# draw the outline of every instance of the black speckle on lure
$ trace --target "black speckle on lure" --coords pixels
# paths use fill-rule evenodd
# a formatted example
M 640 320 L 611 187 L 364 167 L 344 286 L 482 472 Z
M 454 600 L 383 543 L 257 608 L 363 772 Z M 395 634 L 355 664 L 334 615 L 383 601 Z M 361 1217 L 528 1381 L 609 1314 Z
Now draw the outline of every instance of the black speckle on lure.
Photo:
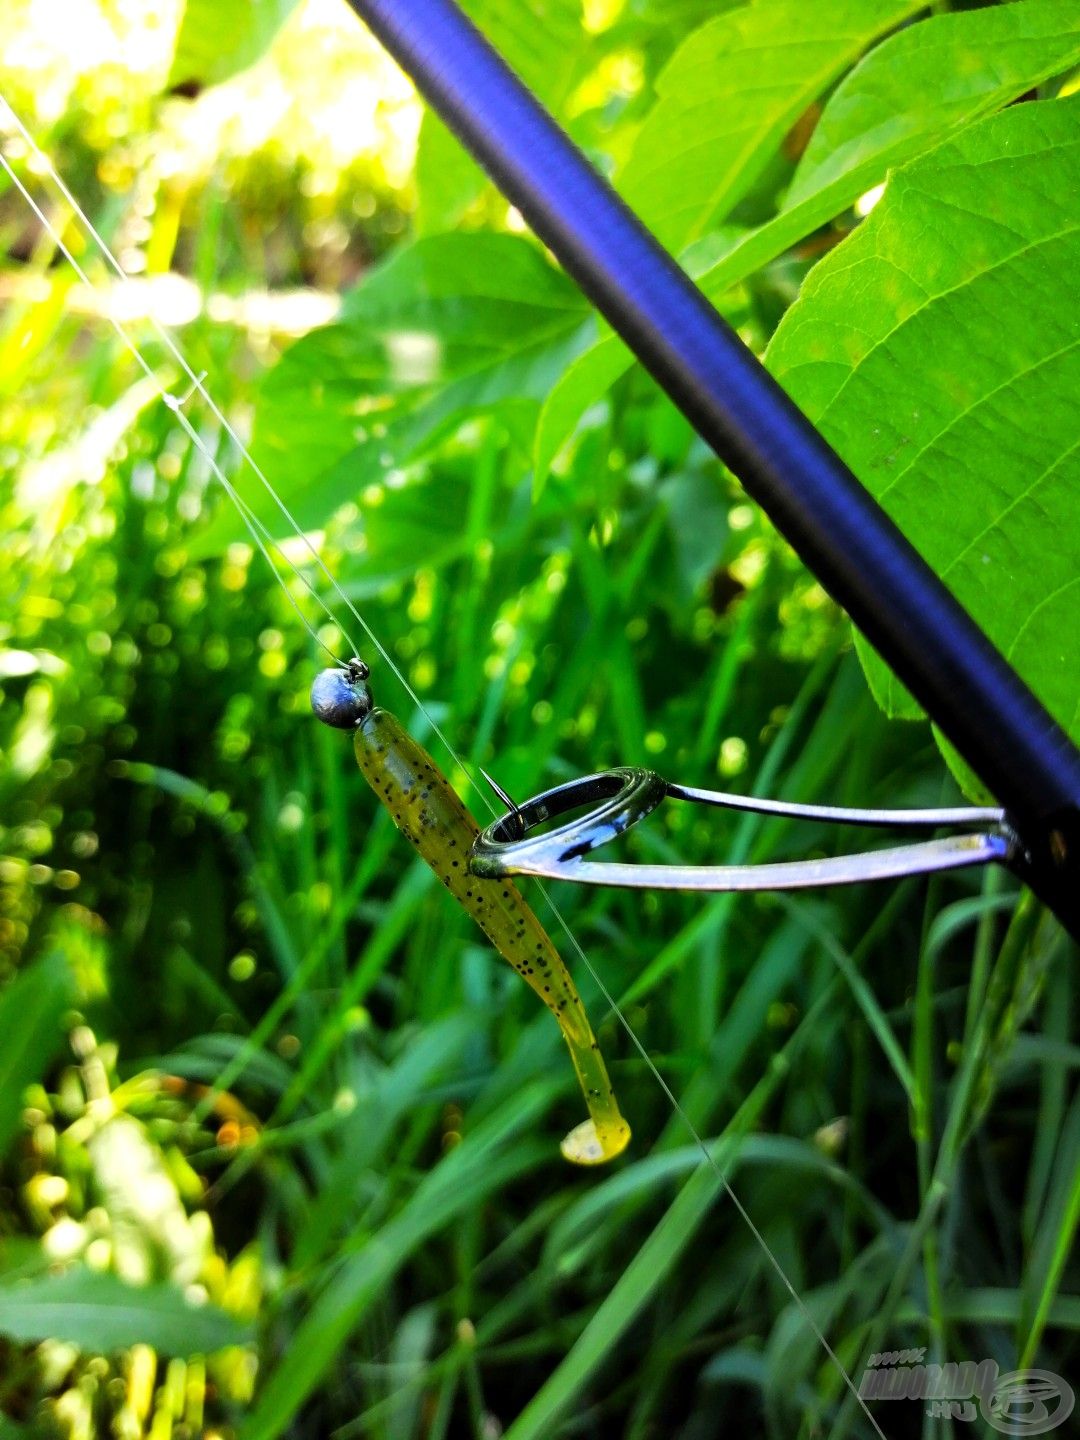
M 601 1164 L 621 1153 L 630 1139 L 630 1130 L 618 1107 L 600 1052 L 573 980 L 549 937 L 515 886 L 507 880 L 481 880 L 468 873 L 466 857 L 480 829 L 435 762 L 390 713 L 374 707 L 365 663 L 354 659 L 347 667 L 322 671 L 312 684 L 311 703 L 315 716 L 334 728 L 352 730 L 358 767 L 398 828 L 483 931 L 500 955 L 520 974 L 551 1011 L 565 1039 L 590 1116 L 570 1132 L 560 1145 L 564 1157 L 577 1164 Z

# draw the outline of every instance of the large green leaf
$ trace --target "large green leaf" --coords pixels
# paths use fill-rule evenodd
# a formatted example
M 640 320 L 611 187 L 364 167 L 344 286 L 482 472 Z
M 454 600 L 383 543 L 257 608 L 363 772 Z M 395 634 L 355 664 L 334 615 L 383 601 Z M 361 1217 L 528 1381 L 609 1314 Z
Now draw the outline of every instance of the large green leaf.
M 23 1092 L 30 1083 L 41 1078 L 63 1041 L 61 1017 L 74 998 L 74 980 L 62 956 L 53 954 L 47 957 L 21 974 L 0 993 L 0 1156 L 4 1153 L 18 1125 L 23 1106 Z
M 75 1267 L 65 1273 L 0 1285 L 0 1333 L 22 1342 L 34 1342 L 50 1338 L 69 1342 L 90 1353 L 104 1353 L 142 1342 L 165 1354 L 185 1356 L 212 1352 L 223 1347 L 246 1343 L 252 1338 L 252 1327 L 214 1306 L 189 1304 L 182 1291 L 173 1285 L 131 1286 L 110 1274 Z
M 204 85 L 219 83 L 247 68 L 261 58 L 300 0 L 186 0 L 177 39 L 169 79 L 170 87 L 194 82 Z
M 810 140 L 788 194 L 786 205 L 793 206 L 869 161 L 877 168 L 911 156 L 910 142 L 924 133 L 926 111 L 910 108 L 912 85 L 933 100 L 934 128 L 938 133 L 964 124 L 1013 97 L 1017 81 L 1026 79 L 1031 86 L 1075 63 L 1080 53 L 1080 9 L 1070 0 L 1023 0 L 1004 6 L 942 16 L 901 31 L 876 48 L 838 87 Z
M 833 94 L 801 165 L 784 208 L 773 220 L 729 244 L 725 252 L 706 265 L 687 265 L 707 295 L 717 301 L 728 289 L 852 205 L 860 195 L 884 179 L 888 167 L 913 158 L 942 139 L 1080 61 L 1080 14 L 1072 0 L 1019 0 L 1004 7 L 930 18 L 889 38 L 862 62 Z M 540 480 L 580 419 L 633 362 L 630 352 L 607 328 L 599 325 L 594 340 L 568 368 L 544 405 L 536 435 L 536 471 Z
M 771 161 L 787 132 L 806 109 L 874 40 L 921 7 L 922 0 L 839 0 L 808 6 L 801 0 L 761 0 L 713 19 L 689 36 L 656 81 L 659 99 L 645 121 L 619 181 L 621 193 L 669 247 L 677 251 L 730 211 Z
M 536 409 L 575 349 L 587 309 L 577 289 L 526 238 L 480 232 L 423 238 L 370 275 L 348 299 L 340 320 L 303 338 L 289 350 L 261 388 L 253 445 L 259 462 L 302 526 L 321 525 L 333 508 L 402 463 L 460 419 L 513 402 Z M 234 510 L 223 508 L 201 544 L 200 553 L 211 553 L 242 534 Z M 278 533 L 285 529 L 278 511 L 248 475 L 244 496 Z
M 1074 292 L 1080 265 L 1080 98 L 1019 106 L 991 118 L 896 174 L 869 221 L 815 270 L 769 347 L 768 365 L 1065 727 L 1080 737 L 1080 516 L 1075 499 L 1080 478 L 1075 402 L 1080 390 L 1080 330 Z M 890 714 L 911 713 L 911 700 L 863 648 L 875 696 Z

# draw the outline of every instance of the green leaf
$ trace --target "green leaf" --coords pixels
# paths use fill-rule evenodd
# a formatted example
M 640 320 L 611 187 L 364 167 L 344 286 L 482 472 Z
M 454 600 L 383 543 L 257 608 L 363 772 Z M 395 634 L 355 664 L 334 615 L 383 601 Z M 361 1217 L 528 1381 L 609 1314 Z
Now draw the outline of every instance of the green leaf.
M 1029 89 L 1080 60 L 1080 14 L 1073 0 L 1021 0 L 1003 6 L 940 16 L 898 32 L 876 48 L 837 88 L 809 142 L 787 196 L 787 207 L 794 206 L 846 174 L 857 173 L 869 161 L 877 170 L 910 157 L 931 116 L 934 132 L 944 135 L 1014 98 L 1020 81 Z M 911 106 L 912 92 L 924 102 L 920 107 Z
M 534 488 L 539 492 L 558 452 L 584 415 L 634 363 L 634 357 L 626 346 L 607 326 L 593 323 L 591 343 L 566 368 L 544 403 L 539 416 L 534 444 Z
M 728 508 L 717 481 L 715 467 L 704 470 L 681 470 L 663 480 L 657 489 L 657 498 L 665 513 L 672 546 L 674 565 L 671 581 L 671 590 L 683 604 L 689 604 L 695 594 L 715 570 L 728 532 Z
M 760 0 L 702 25 L 685 41 L 657 79 L 658 101 L 646 119 L 620 179 L 620 191 L 670 249 L 679 250 L 728 213 L 769 164 L 788 131 L 816 98 L 877 38 L 921 7 L 921 0 L 833 0 L 830 4 L 808 6 L 801 0 Z
M 823 140 L 812 139 L 782 211 L 748 235 L 732 237 L 724 253 L 707 264 L 686 266 L 714 304 L 732 287 L 851 206 L 865 192 L 884 180 L 887 168 L 918 156 L 950 133 L 997 109 L 1046 79 L 1080 62 L 1080 24 L 1073 0 L 1019 0 L 1004 7 L 930 18 L 893 36 L 870 54 L 835 91 L 814 134 L 830 135 L 840 157 L 833 162 Z M 538 484 L 583 415 L 634 362 L 629 350 L 606 326 L 597 326 L 594 340 L 567 369 L 543 406 L 534 442 Z M 887 120 L 874 96 L 881 89 L 886 94 Z M 873 128 L 863 136 L 859 116 L 864 112 Z
M 209 1353 L 225 1347 L 248 1343 L 252 1338 L 252 1326 L 211 1305 L 191 1305 L 180 1289 L 170 1285 L 137 1287 L 126 1284 L 115 1276 L 75 1267 L 62 1274 L 0 1286 L 0 1333 L 23 1343 L 50 1339 L 63 1340 L 91 1353 L 105 1353 L 142 1342 L 165 1354 L 184 1356 Z
M 1001 1288 L 965 1289 L 943 1297 L 943 1309 L 949 1320 L 986 1325 L 1015 1325 L 1019 1319 L 1023 1300 L 1023 1292 Z M 1080 1296 L 1067 1295 L 1055 1297 L 1049 1312 L 1049 1324 L 1074 1331 L 1080 1329 Z
M 47 1270 L 53 1262 L 38 1238 L 20 1235 L 0 1237 L 0 1284 L 7 1284 L 17 1279 L 28 1279 Z
M 301 526 L 319 526 L 334 508 L 418 453 L 463 419 L 515 402 L 535 410 L 577 347 L 587 306 L 577 290 L 528 239 L 508 235 L 481 232 L 424 238 L 394 256 L 350 295 L 339 322 L 306 336 L 288 351 L 261 387 L 252 446 L 258 462 Z M 232 507 L 223 507 L 199 545 L 199 554 L 213 553 L 244 533 Z M 280 512 L 248 476 L 243 494 L 277 534 L 285 529 Z
M 1040 1218 L 1026 1268 L 1022 1288 L 1023 1306 L 1019 1320 L 1024 1342 L 1019 1364 L 1033 1364 L 1053 1308 L 1067 1263 L 1073 1251 L 1075 1238 L 1080 1219 L 1080 1098 L 1074 1097 L 1059 1135 L 1054 1174 Z
M 539 1440 L 554 1433 L 559 1420 L 595 1371 L 614 1348 L 688 1246 L 722 1191 L 722 1177 L 702 1162 L 619 1277 L 570 1350 L 506 1432 L 507 1440 Z
M 212 85 L 223 81 L 251 66 L 265 54 L 277 34 L 297 7 L 299 0 L 186 0 L 168 82 L 170 88 L 193 82 L 203 85 Z
M 462 7 L 531 89 L 551 104 L 558 105 L 574 83 L 580 63 L 589 59 L 589 40 L 582 30 L 582 0 L 530 0 L 529 6 L 522 6 L 519 0 L 463 0 Z
M 0 1156 L 5 1152 L 18 1126 L 23 1106 L 23 1093 L 27 1085 L 43 1076 L 62 1043 L 61 1017 L 74 998 L 74 982 L 68 966 L 59 954 L 52 954 L 22 973 L 0 993 Z
M 467 208 L 480 193 L 485 183 L 484 172 L 434 112 L 425 109 L 418 138 L 415 169 L 418 200 L 415 216 L 416 232 L 422 236 L 448 230 L 459 221 Z
M 772 370 L 1064 726 L 1080 736 L 1080 532 L 1075 499 L 1080 473 L 1074 406 L 1080 387 L 1080 325 L 1062 290 L 1080 266 L 1080 223 L 1074 198 L 1080 185 L 1080 99 L 1020 105 L 973 128 L 892 177 L 886 196 L 863 227 L 816 268 L 775 335 L 767 357 Z M 911 701 L 862 645 L 861 651 L 876 697 L 889 714 L 911 714 Z

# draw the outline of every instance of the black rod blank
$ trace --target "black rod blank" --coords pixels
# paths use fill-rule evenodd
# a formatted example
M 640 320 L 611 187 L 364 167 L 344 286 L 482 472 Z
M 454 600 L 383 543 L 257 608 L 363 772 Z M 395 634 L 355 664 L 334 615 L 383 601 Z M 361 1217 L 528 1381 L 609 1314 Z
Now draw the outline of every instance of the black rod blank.
M 1023 876 L 1080 939 L 1080 753 L 948 589 L 667 252 L 591 165 L 452 0 L 348 0 L 357 12 L 688 419 L 763 508 L 827 591 L 844 609 L 967 762 L 1007 809 L 1029 854 Z

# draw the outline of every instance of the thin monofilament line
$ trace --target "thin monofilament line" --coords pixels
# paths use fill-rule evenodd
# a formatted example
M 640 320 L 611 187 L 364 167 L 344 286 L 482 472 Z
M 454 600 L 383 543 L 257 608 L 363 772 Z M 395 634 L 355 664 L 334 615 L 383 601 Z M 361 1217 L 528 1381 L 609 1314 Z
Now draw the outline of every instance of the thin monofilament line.
M 634 1046 L 643 1058 L 677 1115 L 681 1119 L 719 1180 L 724 1192 L 745 1224 L 796 1306 L 801 1316 L 833 1364 L 881 1440 L 886 1438 L 849 1372 L 836 1353 L 762 1233 L 737 1195 L 728 1178 L 728 1171 L 722 1168 L 650 1056 L 622 1010 L 598 974 L 542 884 L 540 888 L 567 937 L 569 943 L 588 971 Z
M 178 407 L 171 407 L 190 440 L 209 462 L 215 475 L 234 504 L 253 540 L 277 579 L 286 598 L 300 621 L 316 644 L 321 647 L 339 668 L 343 663 L 339 656 L 322 638 L 306 618 L 299 604 L 280 575 L 270 552 L 270 547 L 285 560 L 307 592 L 324 610 L 335 627 L 341 629 L 338 621 L 313 586 L 298 568 L 292 564 L 268 529 L 230 482 L 225 477 L 192 424 Z M 351 638 L 342 630 L 344 637 L 354 649 Z
M 301 540 L 328 581 L 337 588 L 335 581 L 309 537 L 300 528 L 289 510 L 252 456 L 241 438 L 203 384 L 205 372 L 197 374 L 164 326 L 151 313 L 147 317 L 150 327 L 189 379 L 192 392 L 198 392 L 279 509 L 283 517 Z M 130 283 L 131 277 L 44 152 L 38 146 L 27 128 L 6 100 L 3 100 L 5 112 L 52 182 L 67 202 L 107 263 L 123 283 Z
M 543 884 L 539 888 L 570 945 L 623 1028 L 683 1124 L 810 1329 L 881 1440 L 886 1438 L 855 1384 L 761 1232 L 735 1192 L 724 1170 L 680 1103 Z M 301 540 L 319 569 L 425 719 L 490 815 L 496 813 L 491 801 L 364 618 L 323 561 L 316 548 L 202 383 L 206 375 L 196 373 L 165 328 L 151 315 L 151 327 L 190 381 L 192 394 L 197 391 L 265 489 L 296 537 Z M 105 312 L 113 328 L 162 397 L 229 496 L 309 635 L 339 664 L 339 660 L 307 621 L 276 567 L 260 532 L 335 624 L 339 624 L 332 612 L 224 474 L 203 440 L 182 411 L 182 402 L 165 390 L 134 340 L 112 313 Z M 0 97 L 8 116 L 122 283 L 132 280 L 51 163 L 6 101 Z M 95 288 L 55 227 L 34 200 L 0 150 L 0 163 L 82 282 L 91 290 Z M 338 625 L 350 646 L 356 647 L 347 632 Z
M 364 632 L 365 636 L 394 674 L 413 703 L 425 717 L 432 729 L 493 815 L 494 811 L 482 789 L 456 754 L 453 747 L 363 616 L 326 565 L 309 537 L 302 529 L 241 438 L 203 384 L 203 376 L 195 372 L 169 333 L 154 316 L 149 315 L 150 326 L 188 378 L 193 392 L 198 392 L 259 481 L 295 535 L 300 539 L 328 583 Z M 130 283 L 130 276 L 25 125 L 7 101 L 0 96 L 6 114 L 45 172 L 67 202 L 109 265 L 122 282 Z M 131 342 L 118 323 L 109 316 L 130 349 Z M 346 635 L 355 651 L 356 644 Z
M 290 566 L 295 576 L 310 594 L 323 608 L 331 621 L 337 625 L 336 618 L 299 569 L 290 562 L 266 527 L 228 480 L 209 448 L 181 409 L 182 401 L 167 391 L 137 345 L 120 322 L 110 314 L 108 319 L 122 341 L 186 433 L 234 504 L 256 547 L 260 550 L 278 581 L 287 599 L 313 640 L 338 664 L 342 662 L 309 623 L 279 573 L 267 546 L 272 546 Z M 26 201 L 82 283 L 92 290 L 93 284 L 64 241 L 60 233 L 40 207 L 15 173 L 4 155 L 0 151 L 0 164 Z M 355 643 L 346 635 L 351 646 Z
M 310 554 L 313 561 L 457 765 L 490 814 L 496 813 L 486 794 L 394 660 L 325 563 L 242 439 L 204 386 L 205 373 L 196 373 L 169 333 L 152 314 L 148 323 L 190 381 L 189 395 L 197 391 L 276 506 L 286 523 Z M 165 390 L 122 323 L 106 310 L 108 321 L 192 438 L 235 503 L 250 532 L 255 523 L 356 652 L 359 648 L 322 598 L 283 551 L 249 505 L 242 503 L 194 429 L 182 414 L 179 401 Z M 32 152 L 39 165 L 58 190 L 104 258 L 124 285 L 132 279 L 40 147 L 5 98 L 0 97 L 4 112 Z M 91 291 L 95 288 L 54 227 L 0 152 L 0 162 L 80 279 Z M 340 661 L 300 615 L 301 619 L 317 643 L 340 665 Z M 266 554 L 265 546 L 254 536 L 256 545 Z

